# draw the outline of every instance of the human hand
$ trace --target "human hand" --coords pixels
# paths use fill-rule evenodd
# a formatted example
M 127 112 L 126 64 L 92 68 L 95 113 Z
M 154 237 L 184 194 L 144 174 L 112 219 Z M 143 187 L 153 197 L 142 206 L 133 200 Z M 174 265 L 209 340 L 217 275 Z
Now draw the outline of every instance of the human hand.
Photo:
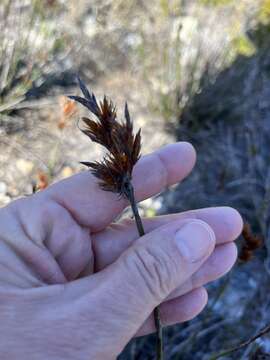
M 162 324 L 166 325 L 191 319 L 201 311 L 207 302 L 207 292 L 202 286 L 227 272 L 236 260 L 236 248 L 232 241 L 241 233 L 242 223 L 240 215 L 232 208 L 210 208 L 142 220 L 147 234 L 139 239 L 134 221 L 128 220 L 111 224 L 127 204 L 124 199 L 118 200 L 117 195 L 100 190 L 94 177 L 87 171 L 58 183 L 31 197 L 19 200 L 0 210 L 0 314 L 1 318 L 0 359 L 47 359 L 114 359 L 133 336 L 142 335 L 154 331 L 153 308 L 160 304 Z M 195 153 L 190 144 L 178 143 L 164 148 L 141 159 L 134 169 L 133 181 L 137 200 L 141 200 L 154 195 L 166 187 L 182 180 L 191 170 L 195 162 Z

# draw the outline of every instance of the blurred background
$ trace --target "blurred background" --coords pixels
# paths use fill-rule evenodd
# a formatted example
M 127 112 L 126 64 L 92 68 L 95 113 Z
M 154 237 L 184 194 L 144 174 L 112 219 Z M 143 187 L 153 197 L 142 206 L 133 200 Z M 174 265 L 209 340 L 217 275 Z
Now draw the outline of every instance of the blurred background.
M 165 144 L 179 140 L 192 141 L 198 153 L 198 162 L 191 176 L 179 186 L 141 204 L 141 210 L 146 216 L 208 206 L 225 205 L 236 207 L 251 226 L 251 230 L 263 240 L 263 246 L 255 252 L 250 251 L 243 262 L 239 262 L 229 275 L 209 286 L 209 305 L 196 320 L 165 329 L 165 359 L 203 360 L 248 338 L 270 322 L 270 256 L 269 211 L 270 203 L 270 0 L 91 0 L 0 0 L 0 206 L 5 205 L 15 198 L 31 194 L 36 189 L 44 189 L 48 184 L 82 170 L 79 161 L 97 159 L 102 155 L 99 147 L 93 144 L 78 130 L 77 122 L 84 110 L 65 97 L 69 94 L 79 94 L 76 79 L 77 73 L 99 98 L 105 93 L 115 101 L 120 115 L 127 99 L 136 128 L 142 127 L 143 141 L 143 153 L 147 153 Z M 154 336 L 148 336 L 130 343 L 118 359 L 154 359 Z M 227 356 L 222 359 L 270 359 L 270 338 L 266 335 L 244 349 Z M 244 239 L 240 239 L 239 248 L 243 246 Z

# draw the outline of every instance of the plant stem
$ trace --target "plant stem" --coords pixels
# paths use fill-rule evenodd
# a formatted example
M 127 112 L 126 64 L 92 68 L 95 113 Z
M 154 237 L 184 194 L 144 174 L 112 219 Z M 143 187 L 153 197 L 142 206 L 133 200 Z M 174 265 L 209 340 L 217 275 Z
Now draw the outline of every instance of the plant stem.
M 220 353 L 216 355 L 211 356 L 209 360 L 215 360 L 228 355 L 247 346 L 259 338 L 266 334 L 270 332 L 270 324 L 269 324 L 262 329 L 256 334 L 249 339 L 235 346 Z
M 143 236 L 145 233 L 141 218 L 139 214 L 138 207 L 135 198 L 134 193 L 134 189 L 132 184 L 129 180 L 126 187 L 126 195 L 131 205 L 132 211 L 133 212 L 137 227 L 139 235 Z M 157 306 L 154 310 L 154 320 L 157 332 L 157 337 L 156 350 L 157 360 L 163 360 L 163 340 L 162 325 L 160 317 L 160 310 Z
M 156 349 L 157 359 L 159 360 L 163 360 L 163 340 L 162 325 L 160 317 L 160 311 L 159 307 L 156 307 L 154 310 L 154 316 L 155 324 L 157 332 L 157 338 Z
M 132 211 L 134 215 L 138 231 L 139 235 L 141 236 L 145 235 L 145 233 L 142 222 L 141 217 L 140 217 L 137 205 L 134 194 L 134 190 L 132 185 L 130 182 L 129 189 L 129 200 L 131 205 Z

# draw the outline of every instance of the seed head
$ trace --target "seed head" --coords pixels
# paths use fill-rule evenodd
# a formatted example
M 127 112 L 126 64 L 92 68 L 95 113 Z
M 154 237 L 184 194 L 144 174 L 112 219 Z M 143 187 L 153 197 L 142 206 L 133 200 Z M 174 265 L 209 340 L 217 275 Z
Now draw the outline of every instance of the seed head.
M 134 166 L 140 157 L 141 143 L 141 134 L 140 129 L 135 135 L 133 131 L 133 124 L 130 117 L 127 103 L 125 104 L 124 121 L 117 121 L 117 115 L 116 108 L 112 101 L 105 96 L 102 101 L 98 103 L 94 94 L 89 92 L 83 82 L 79 78 L 79 84 L 84 97 L 74 96 L 70 96 L 70 98 L 80 103 L 88 109 L 91 113 L 95 115 L 96 120 L 84 117 L 82 119 L 84 126 L 82 132 L 90 138 L 94 142 L 98 143 L 106 148 L 108 152 L 102 161 L 88 162 L 81 162 L 86 165 L 91 171 L 100 181 L 100 185 L 103 190 L 114 192 L 123 195 L 127 196 L 127 187 L 131 180 Z

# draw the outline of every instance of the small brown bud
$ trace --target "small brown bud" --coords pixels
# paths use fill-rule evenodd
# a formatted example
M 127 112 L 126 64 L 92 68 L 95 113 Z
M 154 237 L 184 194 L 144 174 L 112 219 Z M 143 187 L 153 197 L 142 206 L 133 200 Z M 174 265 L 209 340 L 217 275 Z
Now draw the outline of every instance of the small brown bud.
M 245 223 L 243 228 L 242 235 L 244 240 L 244 244 L 239 255 L 239 260 L 246 262 L 250 260 L 253 256 L 255 251 L 263 245 L 263 238 L 258 235 L 253 234 L 249 223 Z

